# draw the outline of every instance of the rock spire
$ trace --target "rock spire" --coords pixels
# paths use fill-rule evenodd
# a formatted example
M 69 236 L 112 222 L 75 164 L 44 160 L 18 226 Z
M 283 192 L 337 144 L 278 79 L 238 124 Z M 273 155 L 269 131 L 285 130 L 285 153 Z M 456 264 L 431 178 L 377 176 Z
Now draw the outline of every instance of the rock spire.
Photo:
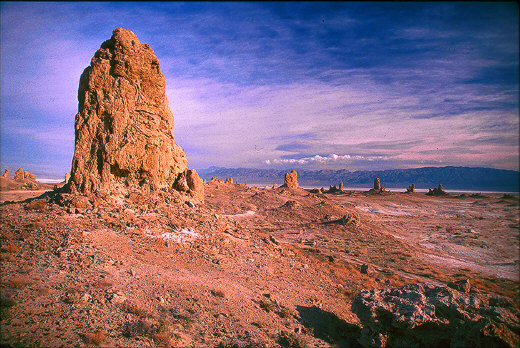
M 149 45 L 140 43 L 135 34 L 123 28 L 116 28 L 111 38 L 103 43 L 92 59 L 90 64 L 81 75 L 78 93 L 79 106 L 75 121 L 75 148 L 69 185 L 70 193 L 91 193 L 102 189 L 110 191 L 118 187 L 147 185 L 151 190 L 172 187 L 177 188 L 177 179 L 186 180 L 187 160 L 183 149 L 175 143 L 173 130 L 174 118 L 169 106 L 165 91 L 165 78 L 160 69 L 159 62 Z

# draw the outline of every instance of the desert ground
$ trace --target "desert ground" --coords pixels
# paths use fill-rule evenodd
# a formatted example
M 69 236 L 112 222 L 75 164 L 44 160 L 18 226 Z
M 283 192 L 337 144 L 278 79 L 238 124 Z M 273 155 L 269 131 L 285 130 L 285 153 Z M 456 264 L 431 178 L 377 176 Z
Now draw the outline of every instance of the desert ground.
M 205 204 L 192 204 L 176 191 L 144 195 L 138 192 L 115 194 L 80 204 L 61 204 L 49 187 L 34 191 L 3 188 L 0 199 L 1 283 L 1 344 L 14 347 L 102 346 L 143 347 L 357 347 L 362 324 L 350 307 L 360 290 L 400 286 L 408 283 L 441 284 L 468 279 L 476 292 L 503 296 L 511 300 L 518 314 L 519 256 L 519 200 L 517 195 L 491 194 L 428 196 L 423 193 L 408 193 L 350 191 L 331 193 L 314 193 L 304 189 L 250 187 L 244 184 L 205 183 Z

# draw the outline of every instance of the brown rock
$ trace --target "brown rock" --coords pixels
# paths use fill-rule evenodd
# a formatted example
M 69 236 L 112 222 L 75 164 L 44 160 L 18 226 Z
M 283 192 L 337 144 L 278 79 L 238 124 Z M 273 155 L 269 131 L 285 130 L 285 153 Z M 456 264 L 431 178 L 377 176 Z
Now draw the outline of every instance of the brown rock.
M 516 347 L 520 342 L 519 332 L 520 326 L 517 317 L 517 310 L 505 304 L 501 305 L 494 298 L 487 295 L 471 294 L 454 290 L 448 287 L 423 284 L 408 284 L 401 287 L 369 290 L 361 290 L 352 304 L 352 310 L 358 317 L 363 325 L 359 341 L 363 347 L 436 347 L 444 346 L 455 347 Z
M 285 175 L 284 186 L 288 188 L 298 188 L 297 173 L 294 169 L 290 173 L 286 173 Z
M 277 187 L 277 185 L 275 182 L 272 187 L 274 189 L 278 188 Z
M 204 202 L 204 184 L 203 182 L 198 175 L 198 174 L 194 169 L 190 169 L 186 171 L 186 179 L 189 189 L 190 194 L 198 201 L 200 202 Z
M 70 173 L 71 172 L 65 174 L 65 184 L 67 184 L 70 180 Z
M 374 182 L 374 186 L 373 189 L 376 190 L 381 190 L 380 178 L 379 180 L 379 178 L 375 178 Z
M 9 178 L 9 173 L 8 169 L 5 169 L 5 171 L 3 175 L 4 178 Z
M 227 178 L 225 181 L 226 184 L 233 184 L 233 178 Z
M 174 186 L 177 190 L 182 192 L 186 192 L 190 189 L 189 188 L 186 176 L 186 172 L 184 171 L 180 173 L 179 173 Z
M 14 179 L 15 180 L 23 180 L 24 178 L 24 172 L 22 168 L 20 168 L 15 172 Z
M 344 191 L 344 189 L 343 182 L 340 182 L 339 187 L 339 191 Z
M 36 176 L 35 175 L 30 173 L 26 171 L 24 171 L 24 179 L 26 179 L 34 181 L 36 180 Z
M 416 185 L 412 184 L 408 187 L 406 192 L 409 193 L 415 193 L 415 186 Z
M 174 117 L 170 110 L 165 92 L 166 81 L 159 67 L 159 62 L 149 45 L 141 44 L 135 34 L 123 28 L 117 28 L 113 32 L 111 39 L 104 42 L 91 60 L 90 66 L 85 69 L 80 79 L 78 94 L 79 108 L 75 123 L 75 149 L 69 185 L 70 192 L 90 193 L 101 189 L 113 190 L 126 185 L 134 186 L 148 184 L 154 189 L 170 187 L 181 173 L 187 169 L 187 161 L 183 149 L 175 144 L 173 130 Z

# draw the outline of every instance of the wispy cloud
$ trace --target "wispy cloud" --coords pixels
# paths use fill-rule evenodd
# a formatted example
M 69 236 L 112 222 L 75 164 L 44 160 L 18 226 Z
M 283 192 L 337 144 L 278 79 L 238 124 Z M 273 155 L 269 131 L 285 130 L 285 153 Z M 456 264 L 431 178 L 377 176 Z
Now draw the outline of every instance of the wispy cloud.
M 163 3 L 26 3 L 2 2 L 1 7 L 1 55 L 2 165 L 58 161 L 61 175 L 69 170 L 73 146 L 73 126 L 79 77 L 95 52 L 115 27 L 122 26 L 134 31 L 143 43 L 149 43 L 158 57 L 167 82 L 167 93 L 175 119 L 175 140 L 185 148 L 191 167 L 224 166 L 271 166 L 299 165 L 324 168 L 379 169 L 428 165 L 462 164 L 518 169 L 518 11 L 512 4 L 472 3 L 388 3 L 185 3 L 181 2 Z

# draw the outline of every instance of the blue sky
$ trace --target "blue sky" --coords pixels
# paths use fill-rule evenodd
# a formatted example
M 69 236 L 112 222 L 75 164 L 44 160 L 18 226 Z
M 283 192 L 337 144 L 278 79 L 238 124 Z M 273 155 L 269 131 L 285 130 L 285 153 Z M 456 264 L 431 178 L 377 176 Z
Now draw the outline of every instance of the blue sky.
M 519 29 L 518 6 L 513 2 L 380 3 L 372 2 L 292 2 L 288 3 L 252 2 L 188 2 L 94 2 L 36 3 L 1 2 L 1 165 L 11 170 L 21 167 L 42 177 L 62 177 L 70 168 L 74 145 L 74 117 L 77 110 L 77 89 L 81 73 L 103 41 L 110 38 L 113 29 L 120 26 L 133 31 L 142 42 L 150 45 L 158 57 L 167 82 L 167 93 L 175 119 L 175 139 L 186 151 L 190 168 L 205 168 L 209 166 L 364 170 L 454 165 L 518 169 L 518 93 Z

